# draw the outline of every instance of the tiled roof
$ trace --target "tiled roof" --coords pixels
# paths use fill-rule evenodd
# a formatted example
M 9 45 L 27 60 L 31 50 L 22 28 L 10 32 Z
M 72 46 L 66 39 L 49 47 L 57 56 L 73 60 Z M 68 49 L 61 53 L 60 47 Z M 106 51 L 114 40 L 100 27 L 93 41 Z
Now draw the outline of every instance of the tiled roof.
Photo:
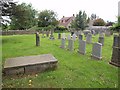
M 72 21 L 72 19 L 73 21 L 75 17 L 73 16 L 71 17 L 65 17 L 61 18 L 59 22 L 59 26 L 63 26 L 67 27 L 69 23 L 70 24 Z

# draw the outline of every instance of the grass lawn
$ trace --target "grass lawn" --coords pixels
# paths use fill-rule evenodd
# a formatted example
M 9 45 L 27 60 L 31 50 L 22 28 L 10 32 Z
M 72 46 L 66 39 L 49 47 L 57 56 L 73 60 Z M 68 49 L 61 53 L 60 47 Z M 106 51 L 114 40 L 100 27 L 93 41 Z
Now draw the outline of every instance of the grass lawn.
M 45 72 L 43 73 L 39 73 L 38 76 L 32 75 L 31 77 L 30 75 L 20 78 L 15 79 L 13 78 L 3 78 L 3 87 L 7 87 L 7 88 L 11 87 L 20 88 L 24 88 L 29 87 L 29 80 L 32 80 L 32 86 L 30 87 L 45 88 L 114 88 L 118 87 L 118 68 L 109 64 L 109 62 L 111 59 L 112 52 L 113 36 L 107 37 L 105 37 L 105 41 L 104 45 L 102 49 L 102 60 L 95 60 L 91 59 L 92 44 L 87 44 L 86 48 L 86 55 L 82 55 L 78 53 L 77 54 L 78 46 L 78 41 L 79 40 L 75 41 L 75 51 L 73 52 L 71 52 L 67 50 L 59 48 L 61 42 L 62 41 L 57 39 L 57 34 L 55 34 L 56 39 L 54 40 L 49 40 L 49 38 L 41 38 L 40 46 L 38 47 L 35 46 L 35 35 L 17 35 L 1 36 L 0 38 L 2 38 L 2 59 L 3 63 L 8 58 L 23 56 L 38 55 L 42 54 L 46 54 L 50 53 L 54 55 L 57 58 L 58 62 L 58 67 L 56 70 L 52 71 Z M 98 34 L 97 36 L 93 36 L 93 42 L 97 42 L 98 40 Z M 84 39 L 85 41 L 85 36 Z

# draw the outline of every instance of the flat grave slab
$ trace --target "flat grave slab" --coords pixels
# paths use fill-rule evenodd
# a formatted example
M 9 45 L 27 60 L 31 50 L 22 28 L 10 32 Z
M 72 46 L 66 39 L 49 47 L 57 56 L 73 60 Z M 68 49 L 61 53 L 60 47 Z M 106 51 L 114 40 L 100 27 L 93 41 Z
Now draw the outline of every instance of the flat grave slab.
M 40 72 L 50 69 L 55 69 L 53 68 L 57 67 L 57 62 L 58 62 L 56 58 L 51 54 L 42 54 L 44 55 L 29 56 L 19 57 L 7 59 L 4 64 L 4 73 L 8 75 L 19 74 L 28 74 L 33 73 Z

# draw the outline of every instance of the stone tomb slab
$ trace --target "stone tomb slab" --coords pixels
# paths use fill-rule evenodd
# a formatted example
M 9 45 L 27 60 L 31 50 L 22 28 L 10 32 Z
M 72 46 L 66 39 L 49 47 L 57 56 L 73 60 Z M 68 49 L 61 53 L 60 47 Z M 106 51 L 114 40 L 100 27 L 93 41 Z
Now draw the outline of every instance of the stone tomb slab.
M 4 67 L 4 71 L 2 71 L 6 74 L 4 75 L 12 75 L 16 74 L 14 75 L 23 74 L 28 74 L 42 72 L 49 69 L 55 69 L 57 66 L 57 62 L 58 62 L 56 58 L 51 54 L 42 54 L 44 55 L 29 56 L 21 57 L 11 58 L 5 61 Z

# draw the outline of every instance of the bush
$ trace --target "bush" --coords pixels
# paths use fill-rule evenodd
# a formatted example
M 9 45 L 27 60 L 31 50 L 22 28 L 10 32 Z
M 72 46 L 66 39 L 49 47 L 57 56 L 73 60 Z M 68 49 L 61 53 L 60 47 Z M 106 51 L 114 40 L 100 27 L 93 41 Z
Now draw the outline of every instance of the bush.
M 58 31 L 63 31 L 68 30 L 66 27 L 62 26 L 57 26 L 55 29 L 55 31 L 60 30 Z
M 100 19 L 96 19 L 93 24 L 93 26 L 104 26 L 105 25 L 105 21 L 103 19 L 99 18 Z

